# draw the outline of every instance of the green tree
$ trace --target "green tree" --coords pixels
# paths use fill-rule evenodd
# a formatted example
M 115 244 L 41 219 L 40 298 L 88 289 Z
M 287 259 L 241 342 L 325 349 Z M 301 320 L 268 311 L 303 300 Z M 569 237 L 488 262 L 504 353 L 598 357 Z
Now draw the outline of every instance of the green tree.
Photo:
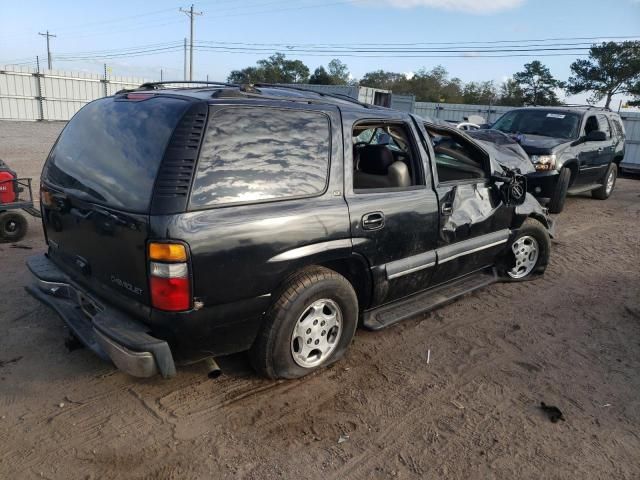
M 231 83 L 306 83 L 309 78 L 309 69 L 301 60 L 288 60 L 284 54 L 277 53 L 267 58 L 258 61 L 255 67 L 250 67 L 240 70 L 235 70 L 230 73 L 227 80 Z
M 329 74 L 332 80 L 333 84 L 338 85 L 344 85 L 348 83 L 350 74 L 349 70 L 347 65 L 342 62 L 338 59 L 334 59 L 329 62 L 328 67 Z
M 632 87 L 628 93 L 634 97 L 634 99 L 628 102 L 628 105 L 633 106 L 640 106 L 640 81 L 639 81 L 634 85 Z
M 312 84 L 335 85 L 345 85 L 349 83 L 349 71 L 347 65 L 336 59 L 334 59 L 328 63 L 328 71 L 322 66 L 318 67 L 311 76 L 308 82 Z
M 519 85 L 516 81 L 512 79 L 508 79 L 501 85 L 500 90 L 496 104 L 506 106 L 522 106 L 524 103 L 524 95 L 522 90 Z
M 535 60 L 530 63 L 524 65 L 524 70 L 513 75 L 513 79 L 521 90 L 524 103 L 534 105 L 556 105 L 560 104 L 559 100 L 556 93 L 556 89 L 564 87 L 564 84 L 553 77 L 548 67 L 544 66 L 540 61 Z
M 359 82 L 361 86 L 383 89 L 393 89 L 401 80 L 405 78 L 402 74 L 381 70 L 377 70 L 365 74 Z
M 365 86 L 390 90 L 400 94 L 412 94 L 416 96 L 416 100 L 420 101 L 439 102 L 460 103 L 463 99 L 462 91 L 463 87 L 461 79 L 455 78 L 449 78 L 447 70 L 441 66 L 437 66 L 430 70 L 420 69 L 410 78 L 404 74 L 379 70 L 366 73 L 360 81 L 360 86 Z
M 613 42 L 604 42 L 599 45 L 593 45 L 590 50 L 588 59 L 580 59 L 571 64 L 571 69 L 573 74 L 569 79 L 567 87 L 567 94 L 577 94 L 587 91 L 593 93 L 589 100 L 596 102 L 606 98 L 605 106 L 609 107 L 613 96 L 617 94 L 625 94 L 640 95 L 640 41 L 626 41 L 621 43 Z
M 482 82 L 470 82 L 465 84 L 462 91 L 463 103 L 470 104 L 495 104 L 498 94 L 493 81 L 484 81 Z

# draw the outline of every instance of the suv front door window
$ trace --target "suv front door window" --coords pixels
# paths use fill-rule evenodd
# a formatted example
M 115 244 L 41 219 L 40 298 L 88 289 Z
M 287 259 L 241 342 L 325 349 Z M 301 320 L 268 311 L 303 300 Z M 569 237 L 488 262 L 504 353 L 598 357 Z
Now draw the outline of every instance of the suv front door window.
M 349 208 L 354 250 L 370 261 L 375 284 L 380 285 L 374 293 L 373 304 L 385 303 L 428 287 L 436 260 L 435 252 L 439 221 L 438 204 L 435 192 L 426 186 L 425 170 L 423 160 L 427 156 L 415 138 L 416 133 L 412 126 L 404 121 L 376 120 L 360 121 L 346 117 L 344 131 L 346 198 Z

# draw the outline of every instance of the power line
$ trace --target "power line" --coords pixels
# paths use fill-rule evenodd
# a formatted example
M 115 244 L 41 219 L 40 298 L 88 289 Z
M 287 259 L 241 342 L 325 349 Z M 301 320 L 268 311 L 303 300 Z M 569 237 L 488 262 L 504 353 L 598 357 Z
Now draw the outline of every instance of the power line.
M 575 57 L 588 55 L 585 53 L 546 53 L 502 54 L 493 55 L 481 54 L 476 54 L 473 52 L 468 52 L 465 54 L 442 54 L 438 55 L 426 54 L 367 54 L 341 53 L 339 57 L 360 58 L 466 58 L 470 59 L 479 58 L 506 58 L 529 57 L 546 57 L 569 56 Z M 220 53 L 243 54 L 255 55 L 260 53 L 252 50 L 236 50 L 232 51 L 216 50 L 199 47 L 194 47 L 198 50 Z M 335 57 L 336 53 L 305 53 L 304 56 L 315 57 Z
M 535 41 L 544 41 L 542 40 L 537 40 L 482 42 L 423 42 L 401 43 L 392 43 L 388 42 L 382 43 L 296 43 L 292 42 L 286 43 L 267 43 L 245 42 L 232 42 L 210 41 L 203 40 L 199 43 L 217 45 L 267 46 L 288 48 L 291 47 L 328 47 L 343 48 L 375 46 L 390 47 L 406 47 L 426 45 L 450 45 L 450 48 L 465 48 L 464 45 L 478 45 L 478 48 L 501 48 L 503 45 L 495 45 L 499 43 L 516 43 L 523 47 L 572 46 L 592 46 L 593 42 L 553 43 L 528 43 Z M 640 35 L 632 37 L 621 37 L 624 38 L 640 38 Z M 571 38 L 559 40 L 573 40 Z M 466 47 L 471 49 L 473 47 Z
M 280 47 L 284 44 L 238 42 L 216 42 L 206 41 L 194 42 L 193 50 L 207 51 L 221 53 L 258 55 L 281 52 L 294 55 L 326 57 L 385 58 L 491 58 L 565 56 L 584 56 L 589 47 L 578 47 L 587 43 L 549 43 L 543 44 L 479 45 L 475 48 L 463 45 L 467 42 L 438 42 L 452 46 L 437 48 L 403 48 L 403 44 L 387 44 L 383 47 L 358 47 L 362 44 L 332 44 L 339 45 L 332 48 L 322 44 L 289 44 L 284 48 L 268 48 L 273 45 Z M 182 41 L 157 43 L 117 49 L 61 53 L 55 56 L 57 61 L 85 61 L 146 56 L 177 52 L 184 47 Z M 28 57 L 8 62 L 6 64 L 31 64 Z M 559 40 L 570 40 L 583 37 L 565 37 Z M 415 45 L 430 45 L 425 42 L 419 43 Z

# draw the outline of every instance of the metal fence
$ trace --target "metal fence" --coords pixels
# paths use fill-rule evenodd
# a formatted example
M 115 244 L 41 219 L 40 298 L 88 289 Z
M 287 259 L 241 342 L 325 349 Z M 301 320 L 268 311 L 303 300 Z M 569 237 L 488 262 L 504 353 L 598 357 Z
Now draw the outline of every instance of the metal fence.
M 13 66 L 0 69 L 0 120 L 68 120 L 84 105 L 92 100 L 111 95 L 123 88 L 134 88 L 147 81 L 146 79 L 108 75 L 106 67 L 103 75 L 53 70 L 34 70 L 26 67 Z M 459 122 L 474 115 L 482 116 L 489 124 L 514 107 L 486 105 L 476 105 L 416 102 L 412 95 L 395 95 L 388 91 L 359 86 L 332 86 L 310 85 L 305 87 L 327 92 L 348 95 L 367 103 L 376 103 L 375 94 L 391 96 L 390 103 L 394 108 L 415 113 L 421 116 Z M 621 111 L 621 115 L 627 135 L 627 147 L 625 162 L 640 166 L 640 112 Z
M 134 88 L 145 82 L 145 79 L 128 77 L 112 76 L 107 75 L 106 68 L 104 75 L 53 70 L 39 71 L 24 67 L 11 66 L 0 70 L 0 119 L 13 120 L 68 120 L 84 105 L 93 100 L 113 94 L 122 88 Z
M 461 122 L 473 115 L 478 115 L 483 117 L 487 123 L 491 123 L 498 119 L 502 114 L 514 108 L 502 106 L 480 105 L 452 104 L 423 102 L 416 102 L 414 106 L 414 113 L 424 117 L 436 118 L 448 121 Z M 623 110 L 619 113 L 624 123 L 626 134 L 626 148 L 623 166 L 640 168 L 640 112 Z
M 496 120 L 504 113 L 512 109 L 514 107 L 484 105 L 452 104 L 441 103 L 420 102 L 416 102 L 414 108 L 414 113 L 424 117 L 436 118 L 449 121 L 461 122 L 473 115 L 478 115 L 483 117 L 488 124 Z

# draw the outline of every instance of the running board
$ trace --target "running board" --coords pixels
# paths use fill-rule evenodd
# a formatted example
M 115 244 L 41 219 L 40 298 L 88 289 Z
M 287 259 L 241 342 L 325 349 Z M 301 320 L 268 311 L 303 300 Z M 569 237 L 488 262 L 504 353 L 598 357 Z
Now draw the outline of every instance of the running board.
M 494 283 L 499 280 L 493 269 L 487 269 L 469 275 L 426 291 L 415 294 L 410 297 L 363 312 L 363 326 L 370 330 L 380 330 L 421 313 L 427 312 L 452 301 L 466 294 Z
M 587 185 L 575 187 L 568 189 L 567 193 L 570 194 L 577 194 L 586 192 L 594 190 L 599 188 L 602 187 L 602 184 L 595 183 Z

